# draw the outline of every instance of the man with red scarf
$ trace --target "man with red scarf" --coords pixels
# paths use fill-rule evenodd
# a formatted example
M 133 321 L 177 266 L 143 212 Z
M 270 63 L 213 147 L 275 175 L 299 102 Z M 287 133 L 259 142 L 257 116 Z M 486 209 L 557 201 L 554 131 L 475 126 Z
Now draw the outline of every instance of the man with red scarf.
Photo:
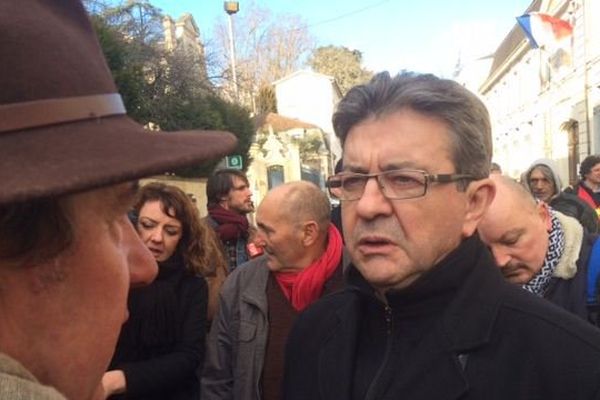
M 342 242 L 340 233 L 330 221 L 330 206 L 327 196 L 314 184 L 307 182 L 292 182 L 277 187 L 268 193 L 258 208 L 256 218 L 258 229 L 256 243 L 264 248 L 265 254 L 239 268 L 227 278 L 220 294 L 219 309 L 212 326 L 207 345 L 207 353 L 202 381 L 202 400 L 229 398 L 237 400 L 279 399 L 283 367 L 284 345 L 292 325 L 299 313 L 320 297 L 342 287 Z
M 249 260 L 250 255 L 248 251 L 249 223 L 246 215 L 254 211 L 254 205 L 252 201 L 252 195 L 246 175 L 241 171 L 233 169 L 219 169 L 209 177 L 206 187 L 208 216 L 207 220 L 217 233 L 223 245 L 228 263 L 228 272 L 232 271 L 238 266 Z

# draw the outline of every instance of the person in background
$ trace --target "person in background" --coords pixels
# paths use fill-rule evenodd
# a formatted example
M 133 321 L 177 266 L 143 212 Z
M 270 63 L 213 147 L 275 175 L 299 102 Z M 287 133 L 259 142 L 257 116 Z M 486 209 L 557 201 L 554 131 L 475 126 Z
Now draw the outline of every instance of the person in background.
M 235 148 L 236 140 L 232 133 L 201 131 L 182 133 L 150 134 L 128 117 L 84 8 L 78 0 L 46 1 L 32 0 L 0 1 L 0 57 L 2 64 L 0 78 L 0 273 L 0 398 L 14 400 L 96 400 L 105 398 L 101 381 L 112 356 L 121 326 L 127 318 L 127 296 L 130 287 L 151 283 L 157 273 L 156 264 L 126 216 L 137 194 L 137 179 L 224 156 Z
M 208 290 L 203 275 L 213 274 L 217 264 L 225 265 L 215 233 L 201 220 L 195 207 L 187 195 L 177 187 L 160 183 L 151 183 L 142 187 L 134 207 L 137 216 L 137 230 L 142 240 L 154 257 L 159 266 L 157 279 L 150 286 L 134 289 L 130 292 L 128 304 L 129 318 L 123 327 L 109 371 L 104 376 L 103 382 L 107 395 L 124 393 L 124 396 L 114 396 L 110 398 L 197 400 L 199 395 L 199 383 L 197 372 L 204 359 Z
M 299 313 L 320 297 L 342 287 L 342 242 L 340 233 L 330 221 L 330 209 L 328 197 L 314 184 L 307 182 L 290 182 L 272 189 L 260 204 L 256 216 L 258 229 L 256 243 L 264 248 L 265 255 L 248 262 L 228 276 L 221 293 L 218 313 L 210 332 L 207 347 L 207 357 L 202 379 L 202 399 L 269 400 L 279 399 L 283 367 L 283 351 L 285 342 L 292 324 Z
M 594 233 L 598 232 L 598 219 L 594 209 L 590 207 L 587 203 L 574 194 L 561 191 L 562 187 L 562 183 L 555 164 L 552 160 L 546 159 L 540 159 L 533 162 L 523 175 L 523 183 L 529 190 L 535 198 L 544 202 L 563 214 L 573 217 L 589 232 Z
M 577 184 L 572 187 L 567 187 L 564 192 L 575 194 L 593 208 L 596 212 L 598 218 L 600 219 L 600 156 L 594 155 L 589 155 L 580 163 L 580 175 L 581 179 Z
M 504 280 L 486 246 L 475 232 L 495 194 L 495 182 L 489 178 L 492 143 L 490 118 L 483 102 L 459 83 L 429 75 L 402 73 L 393 78 L 387 72 L 375 75 L 369 83 L 353 87 L 339 103 L 332 122 L 343 149 L 343 172 L 327 178 L 330 193 L 341 200 L 345 243 L 353 262 L 346 267 L 347 287 L 314 303 L 297 318 L 286 345 L 282 400 L 409 399 L 589 399 L 598 398 L 600 383 L 600 331 L 586 322 Z
M 233 169 L 221 169 L 214 172 L 209 178 L 206 185 L 207 204 L 208 214 L 207 220 L 217 233 L 223 245 L 228 263 L 228 273 L 232 272 L 236 267 L 248 261 L 249 257 L 248 245 L 250 241 L 248 214 L 254 211 L 254 205 L 252 201 L 252 195 L 246 175 L 241 171 Z
M 544 202 L 535 200 L 524 186 L 509 178 L 499 176 L 494 178 L 497 190 L 496 196 L 478 227 L 478 231 L 482 240 L 490 249 L 504 277 L 510 282 L 522 286 L 525 290 L 548 300 L 588 321 L 593 319 L 588 306 L 587 290 L 588 286 L 588 267 L 592 250 L 597 236 L 585 232 L 577 220 L 553 209 Z M 589 303 L 597 303 L 596 299 L 590 299 Z M 591 284 L 595 288 L 596 282 Z

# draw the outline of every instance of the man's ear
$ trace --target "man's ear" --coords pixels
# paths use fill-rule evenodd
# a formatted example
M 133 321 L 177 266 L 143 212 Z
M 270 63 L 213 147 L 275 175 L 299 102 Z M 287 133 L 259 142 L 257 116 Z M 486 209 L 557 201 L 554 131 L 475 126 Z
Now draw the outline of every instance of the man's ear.
M 536 209 L 537 213 L 540 217 L 544 223 L 547 232 L 550 232 L 552 228 L 552 220 L 550 214 L 549 206 L 544 202 L 543 201 L 539 201 L 536 206 Z
M 228 200 L 228 196 L 224 196 L 219 199 L 219 206 L 220 206 L 226 209 L 229 209 Z
M 477 180 L 470 183 L 465 192 L 467 200 L 465 218 L 463 224 L 463 236 L 468 237 L 473 234 L 489 206 L 492 202 L 496 193 L 496 186 L 492 179 L 486 178 L 485 179 Z
M 302 242 L 303 246 L 308 247 L 315 243 L 319 236 L 319 227 L 316 221 L 311 220 L 304 222 L 302 229 Z

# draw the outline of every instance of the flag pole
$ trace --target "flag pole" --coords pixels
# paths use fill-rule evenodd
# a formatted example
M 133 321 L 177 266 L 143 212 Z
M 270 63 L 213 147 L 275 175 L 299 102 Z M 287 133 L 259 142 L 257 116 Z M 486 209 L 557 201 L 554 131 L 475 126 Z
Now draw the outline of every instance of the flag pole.
M 589 97 L 588 93 L 589 87 L 588 55 L 588 43 L 586 23 L 585 1 L 581 2 L 582 11 L 581 13 L 583 21 L 583 61 L 584 73 L 583 77 L 584 81 L 584 105 L 585 109 L 586 129 L 587 151 L 588 155 L 592 154 L 591 131 L 591 125 L 589 115 Z M 573 42 L 570 43 L 573 45 Z M 571 40 L 573 41 L 573 37 Z

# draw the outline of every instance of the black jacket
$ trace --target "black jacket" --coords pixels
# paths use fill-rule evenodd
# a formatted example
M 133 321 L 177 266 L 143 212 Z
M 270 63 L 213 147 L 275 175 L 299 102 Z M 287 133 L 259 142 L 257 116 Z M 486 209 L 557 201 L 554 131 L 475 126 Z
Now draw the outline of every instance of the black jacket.
M 577 271 L 574 277 L 570 279 L 552 278 L 550 283 L 544 294 L 544 298 L 550 301 L 592 323 L 596 323 L 595 316 L 590 314 L 587 304 L 588 265 L 593 245 L 598 236 L 584 233 L 578 259 L 576 263 Z
M 584 201 L 579 198 L 576 194 L 566 192 L 562 192 L 550 200 L 550 206 L 556 210 L 566 215 L 576 218 L 588 233 L 598 233 L 598 217 L 594 209 Z
M 476 236 L 467 240 L 442 262 L 408 288 L 386 296 L 389 307 L 375 297 L 367 284 L 353 267 L 349 270 L 350 287 L 341 292 L 323 298 L 299 317 L 288 340 L 283 395 L 284 400 L 405 399 L 417 400 L 472 399 L 600 399 L 600 331 L 590 324 L 504 280 L 488 251 Z
M 111 399 L 178 400 L 198 400 L 200 395 L 198 371 L 204 359 L 205 343 L 207 299 L 208 289 L 203 277 L 193 275 L 185 269 L 182 260 L 173 257 L 166 262 L 159 265 L 159 273 L 157 279 L 149 286 L 131 290 L 128 301 L 130 317 L 122 329 L 110 369 L 122 369 L 125 373 L 127 385 L 127 394 L 120 396 L 112 396 Z
M 564 192 L 567 193 L 573 194 L 579 196 L 579 190 L 580 188 L 586 192 L 587 192 L 594 202 L 596 206 L 596 210 L 600 205 L 600 193 L 596 192 L 594 192 L 581 181 L 579 181 L 579 182 L 571 187 L 569 187 L 565 188 Z

